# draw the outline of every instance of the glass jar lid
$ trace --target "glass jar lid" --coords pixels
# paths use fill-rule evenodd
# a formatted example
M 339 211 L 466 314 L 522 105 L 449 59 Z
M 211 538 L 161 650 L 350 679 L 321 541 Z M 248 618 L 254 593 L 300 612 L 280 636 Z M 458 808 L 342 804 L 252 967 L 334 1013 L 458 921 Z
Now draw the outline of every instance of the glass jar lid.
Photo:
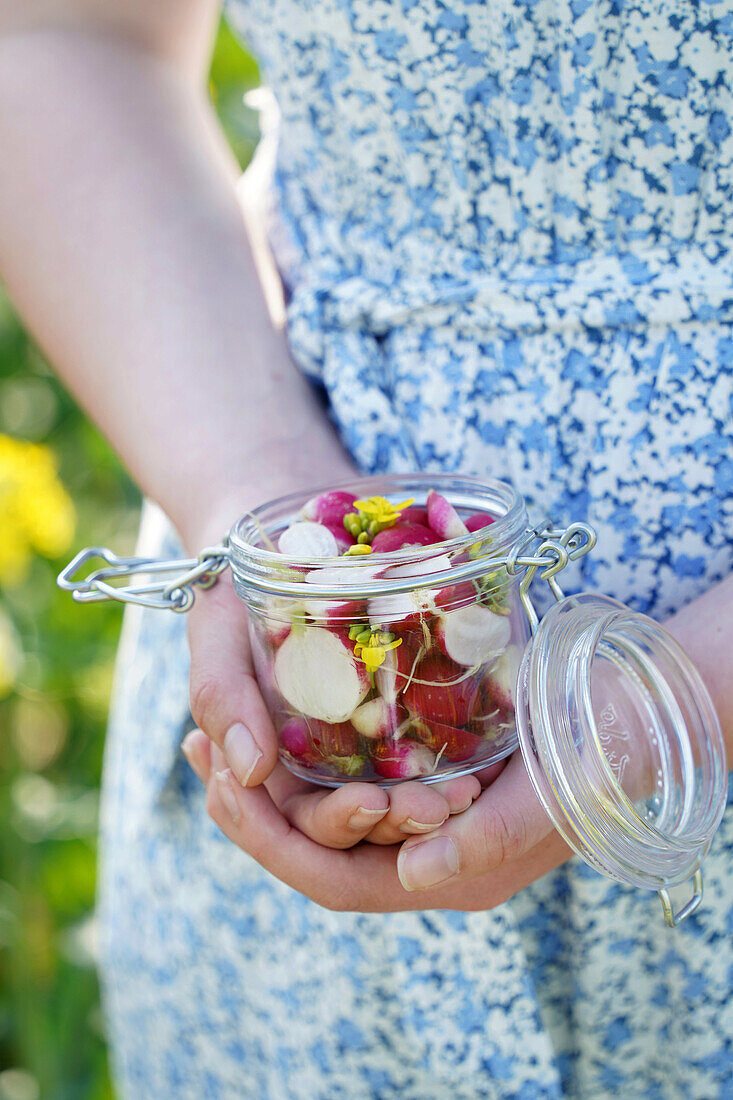
M 725 750 L 719 721 L 709 694 L 696 668 L 669 632 L 649 618 L 608 597 L 591 593 L 562 598 L 545 614 L 526 649 L 518 677 L 516 709 L 520 746 L 533 786 L 552 822 L 566 841 L 590 866 L 623 882 L 660 891 L 667 912 L 666 888 L 696 876 L 725 809 L 727 782 Z

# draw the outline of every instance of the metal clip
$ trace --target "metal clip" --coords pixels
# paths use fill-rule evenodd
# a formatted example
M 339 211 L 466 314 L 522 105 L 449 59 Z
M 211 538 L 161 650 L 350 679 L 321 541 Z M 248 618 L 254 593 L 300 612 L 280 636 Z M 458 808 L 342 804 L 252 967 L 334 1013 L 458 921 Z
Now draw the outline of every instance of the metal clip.
M 667 888 L 663 888 L 658 891 L 661 901 L 666 924 L 670 927 L 676 927 L 697 910 L 703 900 L 703 881 L 701 867 L 695 873 L 693 879 L 693 897 L 675 914 Z
M 57 579 L 58 586 L 71 593 L 74 600 L 83 603 L 111 600 L 153 608 L 165 608 L 180 612 L 188 611 L 195 601 L 194 587 L 207 588 L 216 583 L 219 575 L 229 565 L 229 548 L 225 545 L 203 549 L 197 558 L 162 560 L 151 558 L 119 557 L 107 548 L 93 547 L 83 550 L 62 570 Z M 143 584 L 117 585 L 111 582 L 136 574 L 163 575 L 161 579 Z M 104 567 L 95 569 L 85 578 L 78 580 L 73 579 L 82 567 L 96 558 L 106 563 Z

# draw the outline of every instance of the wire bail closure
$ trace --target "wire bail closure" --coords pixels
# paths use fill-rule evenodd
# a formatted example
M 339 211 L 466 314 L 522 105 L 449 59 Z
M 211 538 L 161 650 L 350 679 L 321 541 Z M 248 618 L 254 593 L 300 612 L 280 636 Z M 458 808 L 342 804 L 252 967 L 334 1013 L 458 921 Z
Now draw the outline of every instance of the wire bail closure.
M 546 580 L 557 602 L 565 598 L 556 576 L 572 561 L 586 555 L 593 549 L 597 541 L 597 533 L 593 527 L 581 521 L 574 522 L 564 528 L 557 529 L 552 526 L 552 521 L 548 519 L 534 529 L 523 543 L 514 548 L 507 557 L 505 565 L 508 575 L 515 576 L 523 569 L 519 590 L 520 599 L 533 635 L 539 624 L 539 618 L 528 591 L 537 571 L 541 569 L 540 578 Z M 543 540 L 534 556 L 520 556 L 522 550 L 535 538 Z
M 178 612 L 186 612 L 193 606 L 196 587 L 204 589 L 212 587 L 229 564 L 229 549 L 225 541 L 222 545 L 203 549 L 197 558 L 164 560 L 138 557 L 119 557 L 107 548 L 97 547 L 86 548 L 76 555 L 58 576 L 57 583 L 63 590 L 71 592 L 73 599 L 81 604 L 112 600 L 157 609 L 168 609 Z M 159 574 L 164 576 L 174 573 L 173 577 L 143 584 L 115 585 L 113 581 L 138 574 Z M 85 578 L 78 580 L 73 579 L 82 567 L 96 559 L 101 559 L 106 565 L 93 571 Z
M 702 869 L 698 868 L 693 877 L 693 896 L 675 914 L 669 893 L 666 888 L 662 888 L 658 892 L 662 905 L 665 922 L 670 927 L 676 927 L 696 911 L 702 903 L 703 897 L 703 882 Z

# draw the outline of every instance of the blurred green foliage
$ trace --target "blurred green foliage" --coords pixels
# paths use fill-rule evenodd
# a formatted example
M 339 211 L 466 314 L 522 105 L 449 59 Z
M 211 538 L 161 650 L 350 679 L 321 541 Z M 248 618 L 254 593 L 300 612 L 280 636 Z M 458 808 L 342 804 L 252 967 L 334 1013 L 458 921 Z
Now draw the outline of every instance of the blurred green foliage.
M 94 918 L 97 806 L 105 724 L 121 613 L 118 606 L 98 606 L 93 614 L 86 613 L 55 587 L 55 575 L 74 549 L 90 543 L 111 545 L 123 555 L 133 549 L 140 496 L 112 451 L 55 378 L 0 291 L 0 437 L 35 442 L 58 458 L 59 476 L 74 502 L 77 517 L 73 548 L 54 561 L 28 551 L 25 578 L 8 585 L 0 578 L 0 661 L 7 679 L 0 678 L 0 1100 L 101 1100 L 112 1097 L 94 964 Z M 211 95 L 240 164 L 247 163 L 257 138 L 256 115 L 241 104 L 243 95 L 260 82 L 256 65 L 222 21 L 211 69 Z M 0 542 L 11 527 L 7 514 L 3 516 L 3 475 L 0 469 Z

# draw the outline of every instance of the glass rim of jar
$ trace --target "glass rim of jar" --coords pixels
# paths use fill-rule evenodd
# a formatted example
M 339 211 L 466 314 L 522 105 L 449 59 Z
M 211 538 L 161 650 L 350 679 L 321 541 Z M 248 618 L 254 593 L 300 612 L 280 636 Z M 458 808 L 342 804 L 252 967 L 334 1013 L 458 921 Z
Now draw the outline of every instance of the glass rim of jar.
M 497 569 L 506 564 L 508 553 L 533 535 L 523 496 L 506 481 L 441 473 L 422 473 L 417 475 L 401 474 L 367 475 L 283 495 L 244 514 L 234 525 L 229 535 L 230 563 L 239 592 L 252 589 L 268 595 L 315 599 L 355 599 L 412 592 L 420 589 L 441 587 L 483 576 L 494 564 Z M 486 535 L 480 530 L 429 545 L 382 553 L 321 558 L 293 557 L 257 544 L 257 540 L 269 539 L 268 527 L 275 518 L 290 514 L 291 520 L 309 499 L 329 491 L 348 490 L 370 495 L 369 491 L 383 490 L 380 495 L 398 496 L 412 490 L 425 496 L 430 488 L 444 488 L 451 503 L 461 505 L 455 493 L 471 499 L 470 505 L 496 516 Z M 381 570 L 426 562 L 449 555 L 458 555 L 483 542 L 487 551 L 466 562 L 446 569 L 408 577 L 388 578 L 366 574 L 376 566 Z M 313 574 L 322 573 L 326 583 L 303 582 L 303 568 Z M 332 577 L 335 569 L 343 572 L 343 582 Z

